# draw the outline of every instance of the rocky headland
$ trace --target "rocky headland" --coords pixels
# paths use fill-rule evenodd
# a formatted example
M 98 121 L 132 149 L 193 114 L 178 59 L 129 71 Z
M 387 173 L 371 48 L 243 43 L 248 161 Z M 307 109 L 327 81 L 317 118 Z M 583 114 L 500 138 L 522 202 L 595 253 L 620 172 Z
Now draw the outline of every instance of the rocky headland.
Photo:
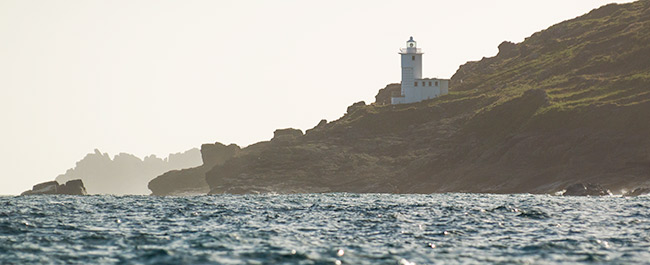
M 627 4 L 610 4 L 532 35 L 520 43 L 502 42 L 496 56 L 462 65 L 451 79 L 449 95 L 414 104 L 389 105 L 390 96 L 399 92 L 399 84 L 391 84 L 379 91 L 374 104 L 354 103 L 343 117 L 333 122 L 323 121 L 304 133 L 294 129 L 278 130 L 272 140 L 244 148 L 232 147 L 233 151 L 196 168 L 170 172 L 155 179 L 148 185 L 156 195 L 175 194 L 190 189 L 213 194 L 228 193 L 376 192 L 395 193 L 475 192 L 482 193 L 555 193 L 567 189 L 567 195 L 588 195 L 621 194 L 625 190 L 647 193 L 650 182 L 650 45 L 650 1 L 639 1 Z

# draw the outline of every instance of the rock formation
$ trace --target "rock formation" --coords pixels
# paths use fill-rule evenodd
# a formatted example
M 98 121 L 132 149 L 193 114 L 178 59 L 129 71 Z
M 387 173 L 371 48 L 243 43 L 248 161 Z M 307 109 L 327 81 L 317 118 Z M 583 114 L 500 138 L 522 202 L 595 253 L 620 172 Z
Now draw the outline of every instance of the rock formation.
M 361 109 L 366 106 L 366 103 L 363 101 L 359 101 L 361 102 L 357 102 L 348 107 L 346 111 L 346 114 L 350 114 L 356 111 L 357 110 Z
M 240 147 L 234 144 L 226 146 L 218 142 L 213 144 L 203 144 L 201 147 L 201 155 L 203 164 L 197 167 L 179 170 L 173 170 L 165 173 L 155 178 L 148 183 L 148 188 L 152 191 L 152 195 L 187 195 L 206 194 L 210 189 L 205 180 L 205 173 L 213 167 L 222 164 L 227 160 L 235 156 L 241 151 Z
M 131 154 L 121 153 L 117 155 L 112 159 L 107 153 L 102 153 L 96 149 L 94 153 L 89 154 L 76 164 L 75 168 L 70 169 L 64 174 L 58 176 L 56 180 L 60 182 L 75 179 L 79 179 L 83 180 L 90 194 L 139 195 L 144 195 L 149 194 L 147 184 L 150 180 L 159 175 L 170 170 L 194 167 L 201 163 L 201 155 L 198 149 L 192 149 L 182 153 L 174 154 L 170 154 L 168 158 L 162 159 L 152 155 L 141 159 Z
M 609 190 L 602 187 L 601 185 L 590 183 L 585 184 L 581 183 L 577 183 L 567 187 L 565 192 L 561 195 L 566 196 L 603 196 L 613 194 Z
M 68 181 L 64 184 L 60 184 L 56 181 L 51 181 L 38 184 L 34 185 L 32 189 L 21 193 L 21 196 L 26 195 L 48 195 L 46 194 L 55 195 L 87 195 L 87 193 L 82 180 L 77 179 Z
M 401 95 L 401 84 L 399 83 L 388 84 L 385 88 L 379 90 L 378 94 L 375 97 L 375 104 L 382 105 L 390 105 L 391 103 L 391 99 L 392 97 L 396 97 Z
M 280 144 L 286 143 L 290 143 L 299 138 L 303 136 L 303 132 L 301 130 L 292 128 L 289 128 L 285 129 L 279 129 L 274 131 L 274 136 L 271 141 L 271 143 Z
M 624 194 L 624 196 L 632 197 L 636 196 L 647 195 L 645 194 L 650 194 L 650 187 L 639 187 L 629 192 Z

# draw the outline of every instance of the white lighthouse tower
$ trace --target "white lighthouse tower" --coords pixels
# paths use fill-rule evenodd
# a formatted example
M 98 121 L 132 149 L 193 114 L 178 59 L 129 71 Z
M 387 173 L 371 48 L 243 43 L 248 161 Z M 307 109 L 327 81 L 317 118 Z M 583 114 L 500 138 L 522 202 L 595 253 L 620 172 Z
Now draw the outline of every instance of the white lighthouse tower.
M 417 43 L 411 36 L 406 44 L 406 48 L 400 48 L 402 77 L 401 88 L 401 96 L 391 98 L 391 104 L 401 104 L 418 102 L 449 93 L 448 92 L 449 79 L 426 78 L 422 79 L 422 56 L 423 54 L 420 48 L 417 48 Z

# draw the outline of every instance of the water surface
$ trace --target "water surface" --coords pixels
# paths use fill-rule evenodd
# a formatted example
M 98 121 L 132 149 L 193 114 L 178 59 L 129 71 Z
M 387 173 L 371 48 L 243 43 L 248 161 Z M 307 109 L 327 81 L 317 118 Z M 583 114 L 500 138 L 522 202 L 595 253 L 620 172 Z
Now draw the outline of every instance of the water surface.
M 541 195 L 440 194 L 430 195 L 346 194 L 305 194 L 301 195 L 227 195 L 182 197 L 116 196 L 46 196 L 0 197 L 0 264 L 253 264 L 487 264 L 502 263 L 509 264 L 606 263 L 647 264 L 650 260 L 650 197 L 558 197 Z

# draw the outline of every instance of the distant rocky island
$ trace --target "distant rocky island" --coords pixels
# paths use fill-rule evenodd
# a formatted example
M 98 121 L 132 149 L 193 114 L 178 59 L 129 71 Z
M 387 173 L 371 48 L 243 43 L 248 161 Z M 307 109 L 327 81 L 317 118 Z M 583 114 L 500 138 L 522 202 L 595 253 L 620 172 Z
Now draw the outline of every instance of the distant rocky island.
M 414 104 L 390 105 L 390 97 L 399 92 L 400 84 L 391 84 L 379 91 L 374 104 L 354 103 L 342 118 L 332 122 L 322 121 L 315 127 L 305 132 L 293 129 L 277 130 L 272 140 L 243 148 L 216 143 L 202 146 L 203 166 L 166 173 L 149 182 L 149 188 L 158 196 L 209 192 L 213 194 L 337 192 L 424 193 L 449 192 L 510 193 L 555 193 L 568 189 L 576 195 L 618 193 L 650 187 L 650 62 L 650 1 L 639 1 L 628 4 L 610 4 L 532 35 L 520 43 L 502 42 L 497 56 L 463 64 L 451 79 L 448 95 Z
M 138 195 L 147 195 L 151 193 L 147 188 L 147 183 L 156 177 L 170 170 L 189 168 L 194 167 L 201 164 L 201 154 L 199 150 L 195 148 L 181 153 L 171 154 L 166 158 L 159 158 L 153 155 L 141 159 L 131 154 L 121 153 L 112 158 L 106 153 L 102 153 L 97 149 L 92 153 L 87 154 L 83 159 L 77 162 L 75 167 L 68 170 L 65 174 L 60 175 L 55 179 L 60 183 L 64 183 L 71 180 L 78 179 L 82 180 L 89 194 Z

